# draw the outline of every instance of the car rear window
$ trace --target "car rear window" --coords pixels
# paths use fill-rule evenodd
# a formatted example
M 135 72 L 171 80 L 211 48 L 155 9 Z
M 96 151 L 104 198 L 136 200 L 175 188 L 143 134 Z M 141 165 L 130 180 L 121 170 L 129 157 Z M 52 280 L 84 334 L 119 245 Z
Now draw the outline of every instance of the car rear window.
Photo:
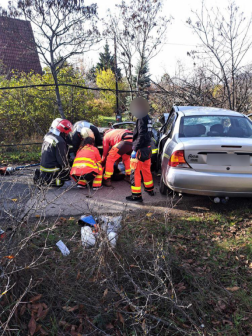
M 244 117 L 234 116 L 213 116 L 186 116 L 181 118 L 179 134 L 179 137 L 227 137 L 248 138 L 252 138 L 252 123 L 248 119 Z

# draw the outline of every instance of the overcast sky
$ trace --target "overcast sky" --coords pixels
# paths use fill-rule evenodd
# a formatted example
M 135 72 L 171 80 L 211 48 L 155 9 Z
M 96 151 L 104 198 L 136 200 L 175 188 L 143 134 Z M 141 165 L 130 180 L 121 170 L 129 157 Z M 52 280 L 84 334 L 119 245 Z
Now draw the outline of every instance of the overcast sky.
M 192 15 L 191 10 L 195 10 L 200 9 L 202 0 L 163 0 L 164 2 L 163 15 L 172 16 L 174 19 L 168 29 L 166 41 L 162 48 L 161 52 L 150 62 L 150 72 L 152 75 L 153 80 L 159 78 L 164 72 L 168 72 L 170 75 L 174 74 L 178 60 L 182 62 L 188 71 L 193 68 L 192 60 L 187 56 L 187 52 L 193 49 L 199 42 L 197 38 L 186 24 L 186 20 Z M 120 0 L 86 0 L 86 5 L 96 2 L 98 5 L 98 11 L 100 16 L 104 16 L 108 8 L 109 8 L 113 11 L 115 4 L 120 3 Z M 252 0 L 236 0 L 236 3 L 248 18 L 252 13 Z M 100 51 L 97 47 L 97 51 L 90 52 L 86 54 L 84 60 L 89 66 L 96 63 L 99 57 L 99 52 L 104 48 L 100 45 Z M 226 8 L 230 2 L 229 0 L 206 0 L 206 4 L 209 6 L 219 6 L 219 8 Z M 1 5 L 7 4 L 8 0 L 0 0 Z M 252 50 L 248 57 L 252 59 Z

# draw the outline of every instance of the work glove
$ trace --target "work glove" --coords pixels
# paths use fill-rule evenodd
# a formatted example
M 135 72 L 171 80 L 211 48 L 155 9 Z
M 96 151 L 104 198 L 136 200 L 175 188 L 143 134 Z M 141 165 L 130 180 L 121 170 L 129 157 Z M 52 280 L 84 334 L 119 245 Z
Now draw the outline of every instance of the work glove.
M 135 159 L 136 157 L 137 152 L 136 151 L 132 151 L 131 156 L 132 159 Z
M 69 157 L 70 155 L 70 161 L 74 161 L 75 157 L 75 154 L 74 153 L 70 153 Z
M 133 171 L 137 168 L 138 160 L 137 158 L 131 158 L 130 163 L 130 169 Z

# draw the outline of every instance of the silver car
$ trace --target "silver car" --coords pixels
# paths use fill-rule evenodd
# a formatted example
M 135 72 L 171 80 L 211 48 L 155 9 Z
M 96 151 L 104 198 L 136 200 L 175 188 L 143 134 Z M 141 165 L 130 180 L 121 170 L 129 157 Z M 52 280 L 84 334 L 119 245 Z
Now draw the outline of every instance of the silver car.
M 181 193 L 211 196 L 218 196 L 222 197 L 231 196 L 252 197 L 252 124 L 249 118 L 240 113 L 224 109 L 203 107 L 176 107 L 172 109 L 168 119 L 161 130 L 161 136 L 159 144 L 159 157 L 161 168 L 160 192 L 165 195 L 169 189 Z

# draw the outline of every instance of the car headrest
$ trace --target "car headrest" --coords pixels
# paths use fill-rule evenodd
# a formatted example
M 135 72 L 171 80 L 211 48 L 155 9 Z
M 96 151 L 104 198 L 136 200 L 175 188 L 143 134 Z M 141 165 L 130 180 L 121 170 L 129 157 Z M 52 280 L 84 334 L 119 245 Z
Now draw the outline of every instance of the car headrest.
M 222 124 L 214 124 L 216 125 L 212 125 L 210 128 L 210 132 L 215 132 L 221 134 L 224 132 L 224 129 Z
M 201 132 L 199 128 L 198 129 L 198 125 L 187 125 L 189 126 L 184 126 L 184 136 L 187 137 L 197 137 L 201 135 Z
M 198 124 L 196 125 L 199 130 L 200 134 L 200 135 L 204 135 L 206 132 L 206 127 L 202 124 Z
M 232 137 L 243 137 L 244 135 L 244 131 L 243 129 L 239 127 L 235 127 L 231 126 L 228 131 L 227 134 L 227 136 Z

